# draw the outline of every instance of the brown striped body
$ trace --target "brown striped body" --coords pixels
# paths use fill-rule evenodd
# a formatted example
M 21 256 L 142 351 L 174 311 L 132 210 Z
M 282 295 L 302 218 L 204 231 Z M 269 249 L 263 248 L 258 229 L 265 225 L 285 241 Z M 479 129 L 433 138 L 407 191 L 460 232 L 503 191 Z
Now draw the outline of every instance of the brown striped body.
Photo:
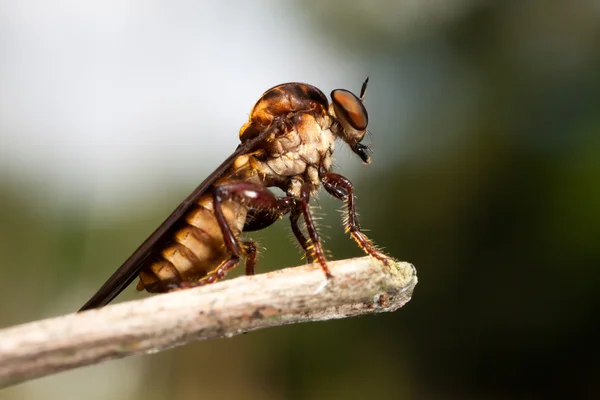
M 201 280 L 213 269 L 229 258 L 222 234 L 214 214 L 213 199 L 209 193 L 201 197 L 194 208 L 185 215 L 185 225 L 173 234 L 173 242 L 159 252 L 158 259 L 151 262 L 140 271 L 140 279 L 137 286 L 137 290 L 146 290 L 150 292 L 164 292 L 167 285 L 173 285 L 183 282 L 193 282 Z M 240 235 L 246 220 L 247 208 L 237 202 L 227 201 L 222 207 L 228 223 L 236 238 Z

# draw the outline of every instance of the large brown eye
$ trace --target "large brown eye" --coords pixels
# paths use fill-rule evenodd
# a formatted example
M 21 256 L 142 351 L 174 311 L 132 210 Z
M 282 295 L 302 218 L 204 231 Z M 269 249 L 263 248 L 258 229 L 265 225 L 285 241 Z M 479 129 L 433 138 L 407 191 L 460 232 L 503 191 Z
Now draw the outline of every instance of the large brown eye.
M 358 131 L 362 131 L 366 130 L 368 123 L 368 115 L 365 107 L 360 99 L 352 93 L 343 89 L 339 89 L 332 91 L 331 96 L 334 109 L 337 118 L 346 123 L 352 128 Z

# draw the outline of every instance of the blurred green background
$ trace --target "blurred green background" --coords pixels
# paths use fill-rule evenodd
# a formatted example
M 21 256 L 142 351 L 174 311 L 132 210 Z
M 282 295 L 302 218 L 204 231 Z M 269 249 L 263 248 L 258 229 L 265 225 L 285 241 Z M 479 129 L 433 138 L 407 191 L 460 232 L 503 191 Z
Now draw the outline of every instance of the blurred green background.
M 237 132 L 260 93 L 277 83 L 296 80 L 313 83 L 327 93 L 338 86 L 357 92 L 367 73 L 371 78 L 366 104 L 369 111 L 374 163 L 366 168 L 339 143 L 338 170 L 354 181 L 362 226 L 390 255 L 416 265 L 420 280 L 411 302 L 397 313 L 263 330 L 225 340 L 196 343 L 157 354 L 120 360 L 36 380 L 0 391 L 0 399 L 243 399 L 488 398 L 493 399 L 596 398 L 600 396 L 599 338 L 600 196 L 600 5 L 594 0 L 500 2 L 471 0 L 196 2 L 56 2 L 0 0 L 0 271 L 4 279 L 0 296 L 0 328 L 77 310 L 168 213 L 236 146 Z M 285 220 L 253 236 L 264 246 L 258 270 L 302 263 Z M 335 259 L 361 255 L 353 242 L 343 234 L 337 202 L 322 194 L 319 200 L 325 244 Z M 130 286 L 117 301 L 144 297 Z

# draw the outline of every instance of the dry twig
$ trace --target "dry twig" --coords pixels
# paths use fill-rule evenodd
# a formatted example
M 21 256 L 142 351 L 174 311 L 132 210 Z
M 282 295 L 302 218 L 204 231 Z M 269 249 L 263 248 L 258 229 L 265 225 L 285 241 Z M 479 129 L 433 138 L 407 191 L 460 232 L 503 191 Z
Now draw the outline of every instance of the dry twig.
M 372 257 L 328 262 L 334 278 L 328 282 L 317 265 L 289 268 L 250 277 L 241 277 L 202 287 L 109 306 L 100 309 L 33 322 L 0 331 L 0 387 L 6 386 L 61 371 L 136 354 L 155 352 L 197 340 L 232 336 L 245 332 L 267 327 L 301 322 L 334 319 L 387 311 L 395 311 L 409 301 L 417 281 L 415 269 L 411 264 L 399 262 L 387 267 Z

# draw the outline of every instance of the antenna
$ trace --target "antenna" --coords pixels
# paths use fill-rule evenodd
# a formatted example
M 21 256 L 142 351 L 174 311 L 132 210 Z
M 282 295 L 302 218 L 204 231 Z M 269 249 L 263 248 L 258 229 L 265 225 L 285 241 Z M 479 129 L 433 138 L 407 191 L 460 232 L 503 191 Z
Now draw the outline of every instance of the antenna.
M 362 85 L 360 93 L 360 97 L 361 101 L 364 101 L 365 93 L 366 93 L 367 85 L 369 81 L 369 77 L 368 76 Z

